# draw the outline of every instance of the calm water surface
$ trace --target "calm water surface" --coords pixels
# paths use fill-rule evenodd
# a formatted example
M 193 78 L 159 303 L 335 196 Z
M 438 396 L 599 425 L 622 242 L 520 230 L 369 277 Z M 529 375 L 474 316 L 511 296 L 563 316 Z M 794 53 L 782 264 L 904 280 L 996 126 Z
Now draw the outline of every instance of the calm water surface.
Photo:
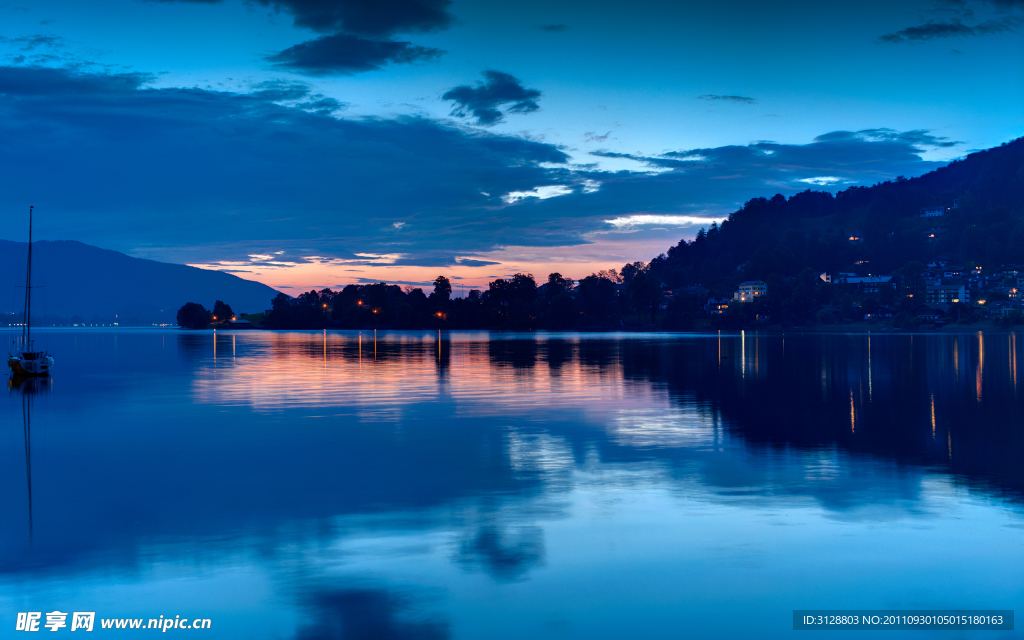
M 575 638 L 790 637 L 793 608 L 1024 609 L 1024 366 L 1020 334 L 902 335 L 527 335 L 411 332 L 239 333 L 80 330 L 41 332 L 40 342 L 57 354 L 55 379 L 8 389 L 0 415 L 0 637 L 14 636 L 15 611 L 97 611 L 97 617 L 203 617 L 212 619 L 211 638 Z M 901 632 L 908 637 L 1023 637 L 1016 632 Z M 100 631 L 98 635 L 153 635 L 154 631 Z

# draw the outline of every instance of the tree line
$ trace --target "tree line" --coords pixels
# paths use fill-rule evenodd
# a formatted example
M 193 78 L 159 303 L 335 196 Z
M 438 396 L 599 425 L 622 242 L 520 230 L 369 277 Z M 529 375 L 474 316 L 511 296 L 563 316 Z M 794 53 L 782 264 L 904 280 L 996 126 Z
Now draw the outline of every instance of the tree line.
M 621 271 L 604 270 L 577 281 L 552 272 L 539 286 L 533 274 L 521 273 L 491 281 L 485 290 L 473 289 L 464 298 L 453 298 L 451 281 L 442 274 L 435 279 L 429 293 L 418 287 L 402 287 L 384 282 L 362 285 L 350 284 L 339 291 L 330 289 L 314 290 L 293 297 L 280 293 L 271 300 L 271 307 L 259 320 L 261 326 L 268 329 L 381 328 L 404 329 L 433 328 L 484 328 L 522 330 L 545 329 L 605 329 L 622 327 L 624 316 L 654 319 L 662 295 L 660 286 L 643 263 L 626 264 Z M 212 313 L 198 303 L 189 302 L 178 311 L 178 326 L 195 329 L 221 325 L 234 316 L 230 307 L 218 300 Z

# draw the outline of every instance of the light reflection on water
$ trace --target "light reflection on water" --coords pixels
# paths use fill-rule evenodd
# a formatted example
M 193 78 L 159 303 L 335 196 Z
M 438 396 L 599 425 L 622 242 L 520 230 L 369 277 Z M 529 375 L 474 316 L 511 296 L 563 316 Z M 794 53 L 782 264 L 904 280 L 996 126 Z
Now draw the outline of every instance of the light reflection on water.
M 230 333 L 63 331 L 44 334 L 60 368 L 52 383 L 10 389 L 3 414 L 0 547 L 0 607 L 5 612 L 96 609 L 100 616 L 200 615 L 214 619 L 218 638 L 680 637 L 788 636 L 793 608 L 1018 608 L 1024 601 L 1024 474 L 1016 334 L 905 335 L 502 335 L 420 332 Z M 32 532 L 29 536 L 27 480 L 32 479 Z M 25 410 L 31 413 L 31 437 L 26 441 Z

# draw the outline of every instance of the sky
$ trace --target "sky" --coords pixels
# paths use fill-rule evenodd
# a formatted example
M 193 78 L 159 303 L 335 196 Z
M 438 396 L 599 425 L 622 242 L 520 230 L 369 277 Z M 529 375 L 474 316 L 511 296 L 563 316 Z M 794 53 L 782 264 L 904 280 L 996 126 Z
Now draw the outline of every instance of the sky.
M 442 273 L 453 280 L 456 295 L 498 277 L 528 271 L 542 280 L 553 270 L 574 278 L 657 255 L 756 197 L 872 184 L 901 175 L 915 177 L 958 157 L 1024 136 L 1024 0 L 709 2 L 529 0 L 507 4 L 470 0 L 18 0 L 0 3 L 0 183 L 6 224 L 0 237 L 24 241 L 26 205 L 36 205 L 36 238 L 76 240 L 146 258 L 226 270 L 291 293 L 381 280 L 420 287 Z

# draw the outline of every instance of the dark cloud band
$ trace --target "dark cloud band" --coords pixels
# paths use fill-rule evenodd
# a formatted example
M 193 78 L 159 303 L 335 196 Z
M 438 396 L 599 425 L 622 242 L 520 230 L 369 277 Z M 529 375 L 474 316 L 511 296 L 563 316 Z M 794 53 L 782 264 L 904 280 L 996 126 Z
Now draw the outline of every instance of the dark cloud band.
M 698 99 L 709 101 L 722 101 L 743 104 L 752 104 L 756 102 L 756 99 L 751 97 L 732 95 L 704 94 L 706 95 L 698 96 Z
M 291 14 L 295 25 L 324 33 L 343 32 L 370 37 L 390 36 L 396 33 L 432 31 L 447 28 L 453 20 L 449 10 L 451 0 L 252 0 L 260 5 Z M 216 4 L 224 0 L 147 0 L 151 2 Z
M 896 32 L 883 35 L 878 38 L 880 42 L 890 44 L 901 44 L 927 41 L 935 39 L 973 37 L 990 35 L 1014 31 L 1021 21 L 1011 17 L 1007 17 L 999 20 L 990 20 L 973 25 L 966 24 L 957 19 L 942 22 L 930 21 L 923 24 L 906 28 Z
M 445 52 L 436 49 L 414 45 L 408 42 L 385 40 L 371 40 L 347 34 L 332 34 L 295 45 L 267 58 L 275 66 L 312 75 L 349 74 L 379 69 L 390 63 L 411 63 L 421 61 L 432 61 L 438 59 Z

